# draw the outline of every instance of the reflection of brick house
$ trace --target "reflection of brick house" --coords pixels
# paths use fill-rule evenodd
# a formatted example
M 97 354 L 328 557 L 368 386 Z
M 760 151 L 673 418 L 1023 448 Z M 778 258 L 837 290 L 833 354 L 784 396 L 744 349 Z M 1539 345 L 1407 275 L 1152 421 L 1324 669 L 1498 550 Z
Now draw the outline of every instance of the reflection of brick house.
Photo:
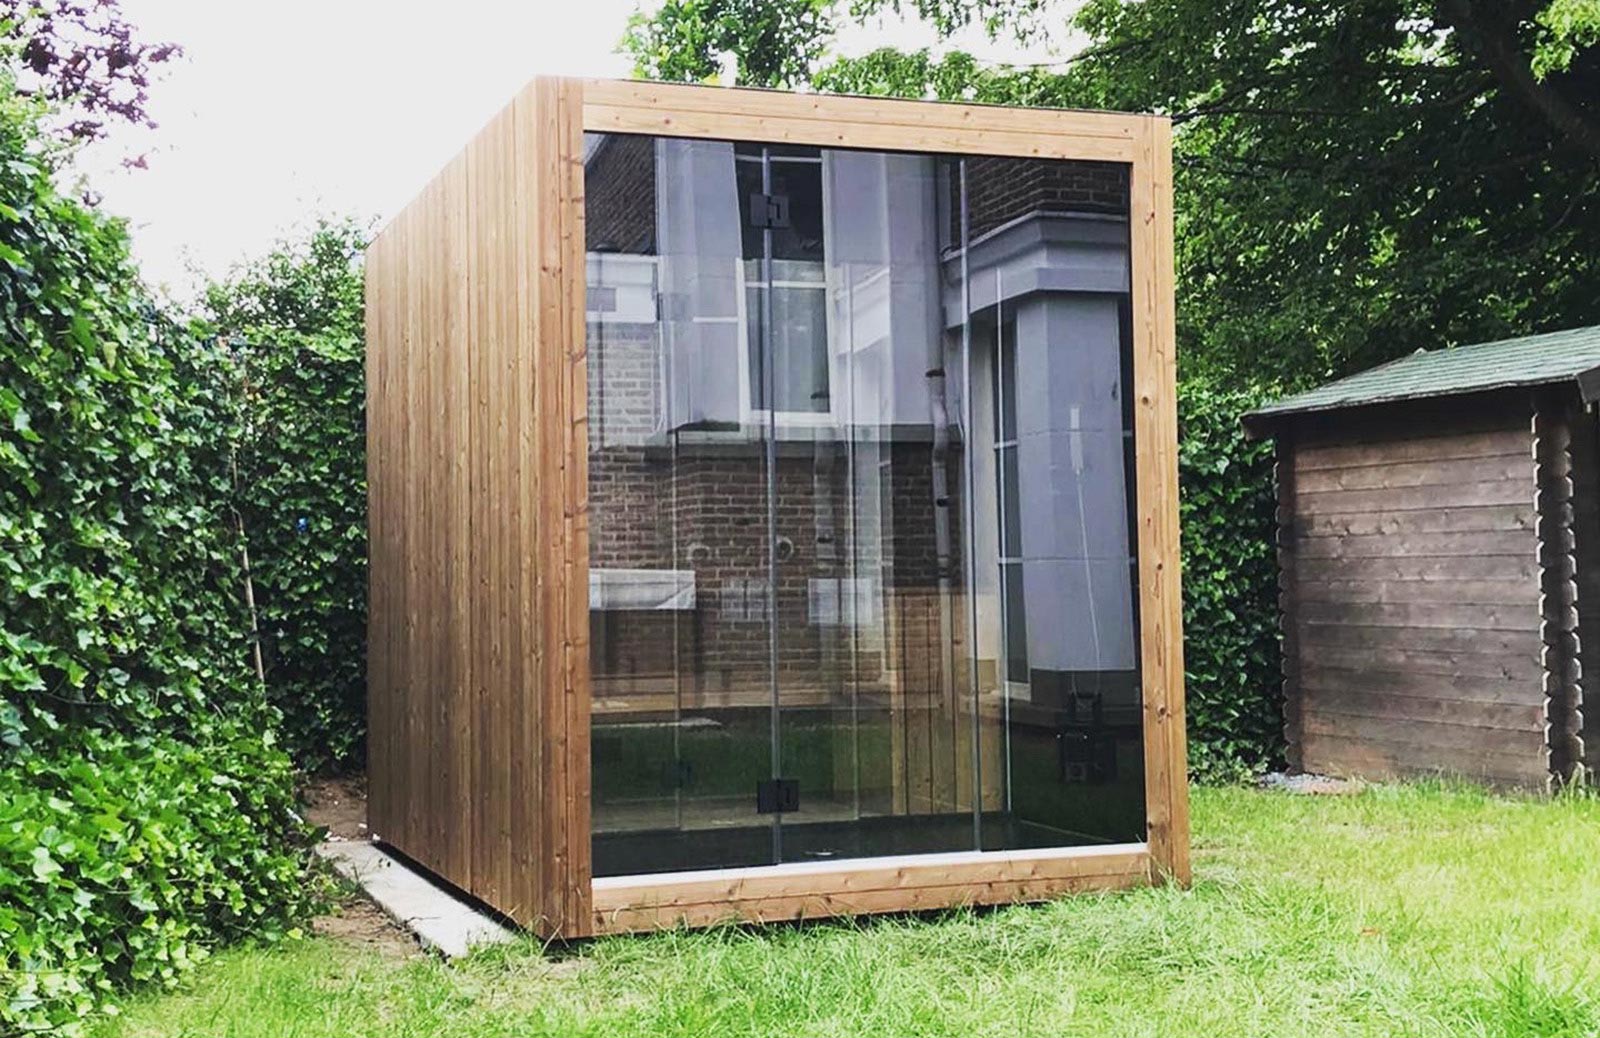
M 670 711 L 675 701 L 691 708 L 762 704 L 769 691 L 769 561 L 767 459 L 762 421 L 675 426 L 663 339 L 657 210 L 658 142 L 649 137 L 592 136 L 586 150 L 587 248 L 589 253 L 590 507 L 592 637 L 596 711 L 650 715 Z M 900 405 L 891 430 L 822 421 L 790 423 L 776 437 L 777 666 L 785 705 L 825 704 L 852 690 L 872 695 L 888 673 L 959 658 L 962 634 L 905 639 L 927 616 L 910 621 L 904 611 L 935 609 L 941 571 L 932 407 Z M 992 243 L 1028 216 L 1120 215 L 1127 212 L 1127 177 L 1119 165 L 978 158 L 967 162 L 967 232 L 975 253 L 986 235 Z M 943 461 L 948 526 L 943 567 L 954 588 L 962 587 L 962 446 L 952 441 Z M 938 198 L 938 229 L 947 262 L 961 236 L 957 180 L 941 165 L 931 199 Z M 943 622 L 966 623 L 959 601 Z

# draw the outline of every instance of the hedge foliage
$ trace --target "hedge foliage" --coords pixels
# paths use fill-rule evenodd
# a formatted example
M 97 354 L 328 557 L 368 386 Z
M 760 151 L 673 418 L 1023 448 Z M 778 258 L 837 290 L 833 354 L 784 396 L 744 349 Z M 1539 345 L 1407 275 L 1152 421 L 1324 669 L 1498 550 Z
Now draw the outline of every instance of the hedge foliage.
M 1184 616 L 1184 644 L 1191 771 L 1201 779 L 1229 779 L 1282 763 L 1281 655 L 1278 633 L 1275 510 L 1272 444 L 1245 440 L 1239 417 L 1264 399 L 1263 391 L 1219 387 L 1204 378 L 1187 378 L 1179 386 L 1179 458 Z
M 149 303 L 130 260 L 125 229 L 58 190 L 52 152 L 35 131 L 39 113 L 0 83 L 0 994 L 0 1034 L 43 1029 L 74 1034 L 117 985 L 131 981 L 168 981 L 215 942 L 249 934 L 270 936 L 291 926 L 306 905 L 304 827 L 295 815 L 289 757 L 273 741 L 278 718 L 250 670 L 230 450 L 238 429 L 235 369 L 226 355 Z
M 298 764 L 308 770 L 361 768 L 364 750 L 367 568 L 362 253 L 369 234 L 357 221 L 322 221 L 307 235 L 281 243 L 265 256 L 210 287 L 204 300 L 208 318 L 240 363 L 239 500 L 251 551 L 253 581 L 269 697 L 282 713 L 284 740 Z

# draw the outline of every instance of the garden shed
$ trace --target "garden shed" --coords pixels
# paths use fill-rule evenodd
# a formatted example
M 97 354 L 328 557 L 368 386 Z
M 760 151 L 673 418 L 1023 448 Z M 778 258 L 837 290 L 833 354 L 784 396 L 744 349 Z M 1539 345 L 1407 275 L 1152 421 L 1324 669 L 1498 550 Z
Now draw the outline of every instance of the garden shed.
M 1286 734 L 1290 765 L 1311 772 L 1377 777 L 1447 773 L 1509 786 L 1547 788 L 1599 763 L 1600 709 L 1584 710 L 1585 683 L 1600 671 L 1600 483 L 1595 404 L 1600 395 L 1600 328 L 1581 329 L 1416 353 L 1255 411 L 1244 418 L 1247 432 L 1275 439 Z
M 1020 901 L 1189 876 L 1177 534 L 1170 127 L 1164 118 L 801 95 L 646 83 L 539 79 L 526 88 L 375 239 L 367 257 L 370 519 L 370 824 L 376 838 L 468 893 L 545 936 Z

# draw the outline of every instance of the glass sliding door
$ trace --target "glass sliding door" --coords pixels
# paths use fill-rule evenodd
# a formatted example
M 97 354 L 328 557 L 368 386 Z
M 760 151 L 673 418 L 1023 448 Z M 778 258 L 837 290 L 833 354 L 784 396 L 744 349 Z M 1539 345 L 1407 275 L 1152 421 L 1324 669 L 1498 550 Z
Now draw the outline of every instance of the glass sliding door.
M 623 135 L 586 138 L 594 849 L 596 876 L 886 855 L 1143 839 L 1128 359 L 1127 174 L 1120 165 L 954 157 Z
M 771 777 L 773 586 L 767 506 L 770 499 L 767 422 L 749 407 L 744 216 L 731 143 L 595 135 L 586 139 L 591 550 L 592 802 L 596 875 L 775 862 L 772 839 L 756 838 L 765 818 L 757 812 L 752 792 Z

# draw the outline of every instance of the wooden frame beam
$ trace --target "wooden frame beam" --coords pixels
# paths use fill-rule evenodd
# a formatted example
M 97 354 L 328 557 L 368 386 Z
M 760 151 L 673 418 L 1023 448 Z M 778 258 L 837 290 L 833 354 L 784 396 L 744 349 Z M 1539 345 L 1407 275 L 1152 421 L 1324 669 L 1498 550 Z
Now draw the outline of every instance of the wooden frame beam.
M 1040 900 L 1071 892 L 1120 889 L 1150 882 L 1150 856 L 1144 843 L 1105 846 L 998 852 L 965 852 L 886 857 L 722 870 L 594 879 L 593 930 L 597 934 L 687 926 L 706 926 L 728 921 L 773 922 L 894 911 L 916 911 Z

